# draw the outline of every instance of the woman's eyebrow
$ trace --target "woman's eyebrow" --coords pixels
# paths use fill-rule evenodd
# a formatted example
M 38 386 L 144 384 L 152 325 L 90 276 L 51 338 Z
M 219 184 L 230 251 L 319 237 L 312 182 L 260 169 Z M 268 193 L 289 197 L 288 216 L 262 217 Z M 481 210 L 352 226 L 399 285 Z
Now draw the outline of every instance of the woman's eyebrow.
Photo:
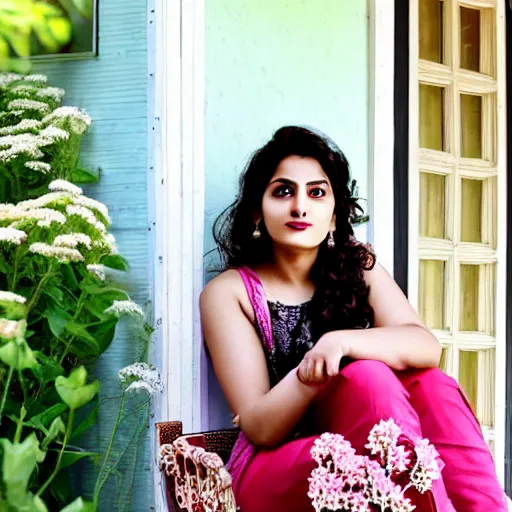
M 268 185 L 271 185 L 275 183 L 280 183 L 297 186 L 297 183 L 290 179 L 286 178 L 278 178 L 274 180 Z M 307 182 L 307 186 L 324 185 L 329 185 L 328 181 L 324 179 L 319 179 L 321 180 L 310 181 L 312 182 Z

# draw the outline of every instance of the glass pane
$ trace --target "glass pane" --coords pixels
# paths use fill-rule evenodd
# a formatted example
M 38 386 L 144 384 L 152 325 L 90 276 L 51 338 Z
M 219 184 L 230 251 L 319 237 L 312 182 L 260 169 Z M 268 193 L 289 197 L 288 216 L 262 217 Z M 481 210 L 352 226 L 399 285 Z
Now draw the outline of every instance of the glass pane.
M 460 14 L 461 39 L 460 52 L 460 66 L 465 69 L 478 72 L 480 71 L 480 11 L 464 7 L 460 7 Z
M 445 237 L 445 176 L 431 173 L 421 172 L 420 175 L 420 236 L 425 237 L 438 238 L 440 239 Z
M 444 372 L 446 373 L 447 371 L 447 349 L 446 347 L 442 347 L 442 352 L 440 360 L 439 368 Z
M 485 349 L 478 351 L 459 351 L 459 384 L 467 396 L 473 411 L 482 425 L 488 427 L 494 428 L 495 386 L 495 353 L 494 349 Z
M 437 260 L 420 260 L 419 267 L 419 312 L 422 319 L 429 328 L 444 329 L 444 284 L 445 262 Z
M 460 322 L 459 331 L 478 331 L 478 314 L 479 282 L 479 265 L 468 265 L 462 264 L 460 267 Z
M 443 88 L 424 84 L 420 84 L 419 96 L 420 104 L 419 130 L 420 140 L 420 147 L 430 149 L 444 151 L 444 92 Z
M 472 351 L 461 351 L 459 353 L 459 383 L 466 395 L 475 414 L 477 413 L 478 383 L 478 352 Z
M 439 0 L 420 0 L 419 5 L 419 58 L 440 63 L 442 62 L 443 44 L 443 2 Z
M 496 357 L 494 348 L 480 351 L 479 365 L 481 382 L 479 382 L 481 394 L 481 403 L 479 404 L 478 417 L 482 425 L 493 428 L 495 423 L 494 419 L 495 405 L 495 377 Z
M 461 202 L 462 214 L 461 221 L 461 241 L 466 242 L 482 242 L 482 200 L 483 196 L 482 191 L 483 182 L 480 180 L 462 179 Z
M 482 158 L 482 97 L 480 96 L 461 94 L 460 98 L 461 106 L 461 156 L 467 158 Z

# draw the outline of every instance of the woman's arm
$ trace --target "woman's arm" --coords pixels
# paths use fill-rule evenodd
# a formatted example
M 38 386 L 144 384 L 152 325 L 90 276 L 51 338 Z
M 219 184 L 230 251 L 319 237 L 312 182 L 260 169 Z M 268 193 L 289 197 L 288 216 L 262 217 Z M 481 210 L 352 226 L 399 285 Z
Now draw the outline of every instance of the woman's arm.
M 200 304 L 202 325 L 205 338 L 213 363 L 214 370 L 232 411 L 237 415 L 240 427 L 253 443 L 260 446 L 271 446 L 283 441 L 296 425 L 317 394 L 319 388 L 301 383 L 297 377 L 295 370 L 291 372 L 277 385 L 270 389 L 267 365 L 260 339 L 242 307 L 242 301 L 246 300 L 246 292 L 240 277 L 236 271 L 228 271 L 208 284 L 201 296 Z
M 300 380 L 307 383 L 322 382 L 325 378 L 325 374 L 332 376 L 337 374 L 341 357 L 346 356 L 356 359 L 370 359 L 384 362 L 395 370 L 404 370 L 408 368 L 425 368 L 438 366 L 441 354 L 441 346 L 431 332 L 425 327 L 399 287 L 382 266 L 378 265 L 366 274 L 366 279 L 370 289 L 369 301 L 375 313 L 374 327 L 369 329 L 333 331 L 324 335 L 307 355 L 299 368 Z

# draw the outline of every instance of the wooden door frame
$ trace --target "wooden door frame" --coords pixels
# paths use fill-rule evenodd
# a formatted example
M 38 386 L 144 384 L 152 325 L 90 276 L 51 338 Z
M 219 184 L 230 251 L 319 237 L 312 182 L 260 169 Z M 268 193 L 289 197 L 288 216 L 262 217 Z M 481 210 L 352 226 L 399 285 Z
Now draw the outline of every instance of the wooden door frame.
M 407 295 L 409 291 L 409 188 L 409 132 L 410 68 L 411 47 L 414 43 L 410 42 L 410 0 L 395 0 L 395 32 L 394 91 L 394 264 L 394 278 Z M 508 495 L 512 497 L 512 318 L 510 312 L 506 317 L 506 358 L 505 451 L 504 486 Z M 506 198 L 507 214 L 506 269 L 507 267 L 506 308 L 508 312 L 512 311 L 512 148 L 512 129 L 507 131 L 507 193 Z M 512 97 L 512 1 L 508 0 L 506 10 L 506 98 Z M 512 126 L 512 104 L 507 102 L 506 106 L 507 126 Z

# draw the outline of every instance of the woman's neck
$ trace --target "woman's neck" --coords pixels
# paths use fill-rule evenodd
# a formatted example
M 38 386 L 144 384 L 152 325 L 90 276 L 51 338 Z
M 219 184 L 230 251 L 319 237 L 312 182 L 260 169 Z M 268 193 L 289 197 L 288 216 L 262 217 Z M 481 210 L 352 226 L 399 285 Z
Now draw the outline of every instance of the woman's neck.
M 318 249 L 305 251 L 288 251 L 275 248 L 273 262 L 264 265 L 259 269 L 264 275 L 266 282 L 276 281 L 288 288 L 301 289 L 305 289 L 314 292 L 314 286 L 311 279 L 311 270 L 316 260 L 318 253 Z

